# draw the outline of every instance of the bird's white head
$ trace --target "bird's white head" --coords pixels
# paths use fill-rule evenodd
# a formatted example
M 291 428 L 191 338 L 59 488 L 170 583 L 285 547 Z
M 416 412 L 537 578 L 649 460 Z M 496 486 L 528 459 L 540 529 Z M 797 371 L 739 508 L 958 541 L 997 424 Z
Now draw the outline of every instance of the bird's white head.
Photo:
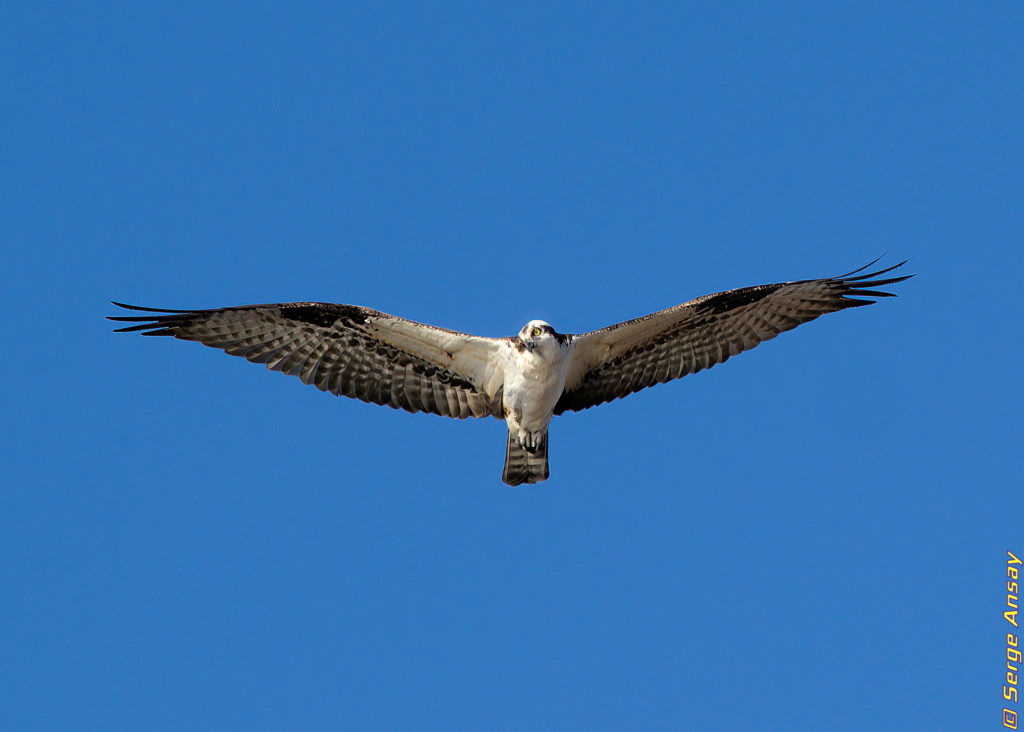
M 534 319 L 524 325 L 518 335 L 520 341 L 525 349 L 533 353 L 548 357 L 556 356 L 565 344 L 566 340 L 565 336 L 557 333 L 548 322 Z

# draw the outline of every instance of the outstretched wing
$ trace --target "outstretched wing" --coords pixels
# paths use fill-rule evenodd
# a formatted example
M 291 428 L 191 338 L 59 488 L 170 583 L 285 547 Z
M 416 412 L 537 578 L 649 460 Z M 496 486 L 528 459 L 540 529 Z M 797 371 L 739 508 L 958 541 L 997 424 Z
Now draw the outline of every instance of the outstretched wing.
M 497 366 L 500 341 L 420 324 L 363 307 L 325 303 L 306 302 L 256 305 L 204 310 L 166 310 L 113 303 L 121 307 L 151 313 L 144 316 L 118 316 L 109 320 L 139 323 L 116 331 L 141 331 L 143 335 L 172 336 L 217 348 L 298 378 L 324 391 L 413 412 L 420 411 L 459 418 L 501 415 L 502 369 Z
M 904 264 L 906 260 L 881 271 L 856 275 L 876 262 L 838 277 L 747 287 L 705 296 L 650 315 L 573 337 L 574 349 L 568 371 L 564 392 L 553 413 L 585 409 L 718 364 L 739 353 L 824 314 L 873 303 L 875 298 L 894 296 L 890 293 L 870 289 L 903 281 L 911 276 L 879 278 Z

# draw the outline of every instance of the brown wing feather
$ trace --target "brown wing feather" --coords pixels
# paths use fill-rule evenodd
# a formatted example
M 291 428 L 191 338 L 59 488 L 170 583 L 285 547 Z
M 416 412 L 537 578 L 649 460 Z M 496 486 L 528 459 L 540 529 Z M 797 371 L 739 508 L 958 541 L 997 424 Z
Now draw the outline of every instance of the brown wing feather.
M 871 265 L 838 277 L 747 287 L 705 296 L 654 314 L 573 337 L 575 347 L 564 392 L 553 413 L 585 409 L 629 394 L 648 387 L 709 368 L 801 324 L 828 313 L 873 303 L 871 298 L 888 297 L 893 294 L 869 289 L 903 281 L 911 276 L 878 278 L 906 263 L 902 262 L 886 269 L 853 277 Z
M 109 320 L 138 323 L 116 332 L 140 331 L 144 335 L 172 336 L 216 348 L 283 373 L 293 375 L 323 391 L 414 412 L 420 411 L 459 418 L 502 415 L 500 386 L 488 371 L 489 358 L 500 342 L 417 323 L 359 306 L 309 302 L 255 305 L 204 310 L 164 310 L 113 303 L 123 308 L 151 313 L 145 316 L 117 316 Z

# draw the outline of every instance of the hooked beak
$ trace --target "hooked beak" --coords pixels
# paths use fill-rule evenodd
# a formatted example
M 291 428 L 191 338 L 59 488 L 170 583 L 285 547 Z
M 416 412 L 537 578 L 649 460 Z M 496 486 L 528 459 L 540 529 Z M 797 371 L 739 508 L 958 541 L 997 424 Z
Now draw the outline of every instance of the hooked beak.
M 532 353 L 534 349 L 536 344 L 534 338 L 527 338 L 523 342 L 528 351 Z

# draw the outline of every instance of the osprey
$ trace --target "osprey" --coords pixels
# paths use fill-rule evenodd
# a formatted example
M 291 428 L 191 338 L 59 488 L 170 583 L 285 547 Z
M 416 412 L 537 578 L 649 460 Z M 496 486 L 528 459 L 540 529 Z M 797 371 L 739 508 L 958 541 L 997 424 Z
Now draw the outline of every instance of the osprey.
M 876 262 L 841 276 L 747 287 L 709 295 L 645 316 L 584 334 L 560 334 L 543 320 L 530 320 L 515 337 L 485 338 L 411 321 L 360 306 L 314 302 L 266 304 L 199 310 L 172 310 L 113 304 L 151 315 L 110 317 L 109 320 L 138 323 L 117 330 L 196 341 L 300 379 L 324 391 L 411 412 L 426 412 L 458 418 L 490 416 L 505 419 L 508 429 L 503 481 L 511 486 L 548 479 L 548 427 L 552 417 L 567 411 L 586 409 L 715 365 L 820 315 L 872 303 L 893 293 L 870 289 L 900 282 L 912 276 L 882 277 L 907 261 L 879 271 L 859 274 Z

